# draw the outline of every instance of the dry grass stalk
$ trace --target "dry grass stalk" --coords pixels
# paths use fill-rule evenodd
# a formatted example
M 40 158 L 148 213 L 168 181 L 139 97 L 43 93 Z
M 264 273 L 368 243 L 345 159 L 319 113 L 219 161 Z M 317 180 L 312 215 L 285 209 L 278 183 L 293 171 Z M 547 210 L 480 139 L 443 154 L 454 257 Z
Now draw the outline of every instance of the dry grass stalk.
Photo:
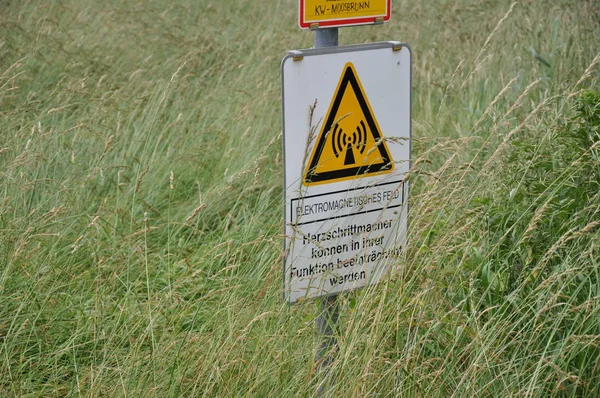
M 540 265 L 545 265 L 553 256 L 558 249 L 568 242 L 579 237 L 583 237 L 589 233 L 595 228 L 600 225 L 600 220 L 596 220 L 589 223 L 584 227 L 578 230 L 576 226 L 571 228 L 560 237 L 550 248 L 544 255 L 540 261 Z
M 478 53 L 472 65 L 471 70 L 467 77 L 461 86 L 462 89 L 468 82 L 473 74 L 478 68 L 478 62 L 483 53 L 486 51 L 489 46 L 492 39 L 498 31 L 502 25 L 510 15 L 515 7 L 519 2 L 514 2 L 506 13 L 499 21 L 496 26 L 487 38 L 482 47 Z
M 137 180 L 136 185 L 134 192 L 137 193 L 138 193 L 139 190 L 144 177 L 147 173 L 149 170 L 149 166 L 146 166 L 146 167 L 142 173 L 140 175 Z
M 595 57 L 591 63 L 584 72 L 583 74 L 577 82 L 573 87 L 567 98 L 570 99 L 577 95 L 578 95 L 579 91 L 576 91 L 576 88 L 580 86 L 589 76 L 591 76 L 593 71 L 596 64 L 600 63 L 600 53 L 598 53 Z
M 206 205 L 207 204 L 203 203 L 201 204 L 193 210 L 193 212 L 186 218 L 184 223 L 186 224 L 196 217 L 205 207 L 206 209 Z
M 482 115 L 475 124 L 471 130 L 471 132 L 475 132 L 479 126 L 479 125 L 487 116 L 491 110 L 497 103 L 502 97 L 503 95 L 512 85 L 519 77 L 518 75 L 517 75 L 506 84 L 502 89 L 496 96 L 486 109 Z
M 437 116 L 439 117 L 441 112 L 443 108 L 449 92 L 454 86 L 454 80 L 465 60 L 461 60 L 458 64 L 455 70 L 451 76 L 450 80 L 444 92 L 444 94 L 440 102 L 440 105 L 438 109 Z
M 538 105 L 533 111 L 529 113 L 521 123 L 506 135 L 502 142 L 486 162 L 482 169 L 482 172 L 488 169 L 490 165 L 502 151 L 505 149 L 506 145 L 515 134 L 524 128 L 533 116 L 537 115 L 538 112 L 549 102 L 552 97 L 548 97 L 538 104 Z
M 548 198 L 541 207 L 536 210 L 528 226 L 521 239 L 521 242 L 528 240 L 533 232 L 537 227 L 544 214 L 548 208 L 552 198 Z

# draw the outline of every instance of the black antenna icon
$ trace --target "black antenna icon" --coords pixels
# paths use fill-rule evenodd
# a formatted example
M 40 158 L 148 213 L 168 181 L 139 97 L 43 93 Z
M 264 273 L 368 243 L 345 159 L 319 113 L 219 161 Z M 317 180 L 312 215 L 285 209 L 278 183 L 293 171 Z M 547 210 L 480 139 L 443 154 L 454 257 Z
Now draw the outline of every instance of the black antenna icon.
M 346 152 L 344 161 L 344 165 L 351 165 L 356 163 L 354 155 L 354 149 L 357 149 L 362 155 L 364 152 L 366 147 L 367 141 L 366 127 L 364 121 L 360 121 L 360 123 L 356 128 L 354 132 L 350 134 L 344 132 L 342 128 L 337 124 L 334 126 L 332 134 L 332 147 L 335 155 L 338 159 L 341 152 L 345 150 Z

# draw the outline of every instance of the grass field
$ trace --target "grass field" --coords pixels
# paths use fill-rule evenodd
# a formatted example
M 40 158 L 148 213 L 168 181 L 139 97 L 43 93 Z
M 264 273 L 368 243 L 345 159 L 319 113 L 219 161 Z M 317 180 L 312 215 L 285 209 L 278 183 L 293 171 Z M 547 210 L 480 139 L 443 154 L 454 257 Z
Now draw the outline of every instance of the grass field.
M 282 300 L 282 191 L 280 62 L 286 50 L 311 47 L 314 34 L 297 28 L 297 1 L 183 1 L 0 0 L 0 397 L 47 397 L 314 396 L 322 379 L 316 371 L 316 301 L 288 307 Z M 481 0 L 394 0 L 392 20 L 383 26 L 340 29 L 340 45 L 399 39 L 411 45 L 413 55 L 413 159 L 409 245 L 390 276 L 376 287 L 342 295 L 337 352 L 331 366 L 332 384 L 325 386 L 326 396 L 477 397 L 600 397 L 600 5 L 597 0 Z

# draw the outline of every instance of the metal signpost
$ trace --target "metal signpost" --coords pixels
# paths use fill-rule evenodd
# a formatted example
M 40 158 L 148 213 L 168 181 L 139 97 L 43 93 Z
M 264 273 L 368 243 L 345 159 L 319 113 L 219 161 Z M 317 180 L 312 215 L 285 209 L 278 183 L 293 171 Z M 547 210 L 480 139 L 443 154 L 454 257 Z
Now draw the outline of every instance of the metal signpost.
M 392 0 L 351 1 L 329 0 L 300 0 L 300 27 L 315 30 L 314 49 L 289 51 L 282 64 L 284 148 L 285 226 L 284 297 L 291 304 L 307 298 L 320 298 L 316 326 L 322 338 L 317 354 L 318 368 L 322 376 L 318 396 L 330 384 L 328 368 L 336 342 L 334 329 L 338 318 L 337 294 L 377 283 L 397 260 L 406 242 L 408 208 L 407 204 L 410 157 L 411 97 L 411 55 L 408 47 L 398 42 L 388 42 L 338 47 L 338 26 L 381 23 L 390 19 Z
M 330 295 L 322 298 L 319 302 L 319 313 L 316 320 L 316 328 L 322 340 L 317 350 L 317 357 L 316 359 L 318 364 L 317 371 L 324 375 L 321 386 L 318 391 L 318 395 L 322 396 L 326 386 L 329 381 L 329 366 L 333 358 L 332 351 L 336 345 L 335 330 L 339 315 L 339 309 L 336 295 Z M 334 47 L 338 47 L 338 28 L 329 28 L 315 31 L 314 42 L 314 48 Z

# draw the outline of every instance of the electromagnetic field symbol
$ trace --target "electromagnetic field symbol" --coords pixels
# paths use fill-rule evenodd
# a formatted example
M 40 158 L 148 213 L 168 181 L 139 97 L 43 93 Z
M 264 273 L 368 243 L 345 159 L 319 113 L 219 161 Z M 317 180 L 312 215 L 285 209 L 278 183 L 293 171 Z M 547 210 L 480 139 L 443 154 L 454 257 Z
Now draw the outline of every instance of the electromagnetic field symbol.
M 334 127 L 332 133 L 332 139 L 333 151 L 336 157 L 339 157 L 341 153 L 345 150 L 344 166 L 357 164 L 354 155 L 354 150 L 357 150 L 360 154 L 364 154 L 367 143 L 366 128 L 365 122 L 361 120 L 359 124 L 352 133 L 345 133 L 338 123 Z
M 355 179 L 388 173 L 393 170 L 394 166 L 389 150 L 353 64 L 348 62 L 344 67 L 331 103 L 305 171 L 303 180 L 303 184 L 307 186 Z

